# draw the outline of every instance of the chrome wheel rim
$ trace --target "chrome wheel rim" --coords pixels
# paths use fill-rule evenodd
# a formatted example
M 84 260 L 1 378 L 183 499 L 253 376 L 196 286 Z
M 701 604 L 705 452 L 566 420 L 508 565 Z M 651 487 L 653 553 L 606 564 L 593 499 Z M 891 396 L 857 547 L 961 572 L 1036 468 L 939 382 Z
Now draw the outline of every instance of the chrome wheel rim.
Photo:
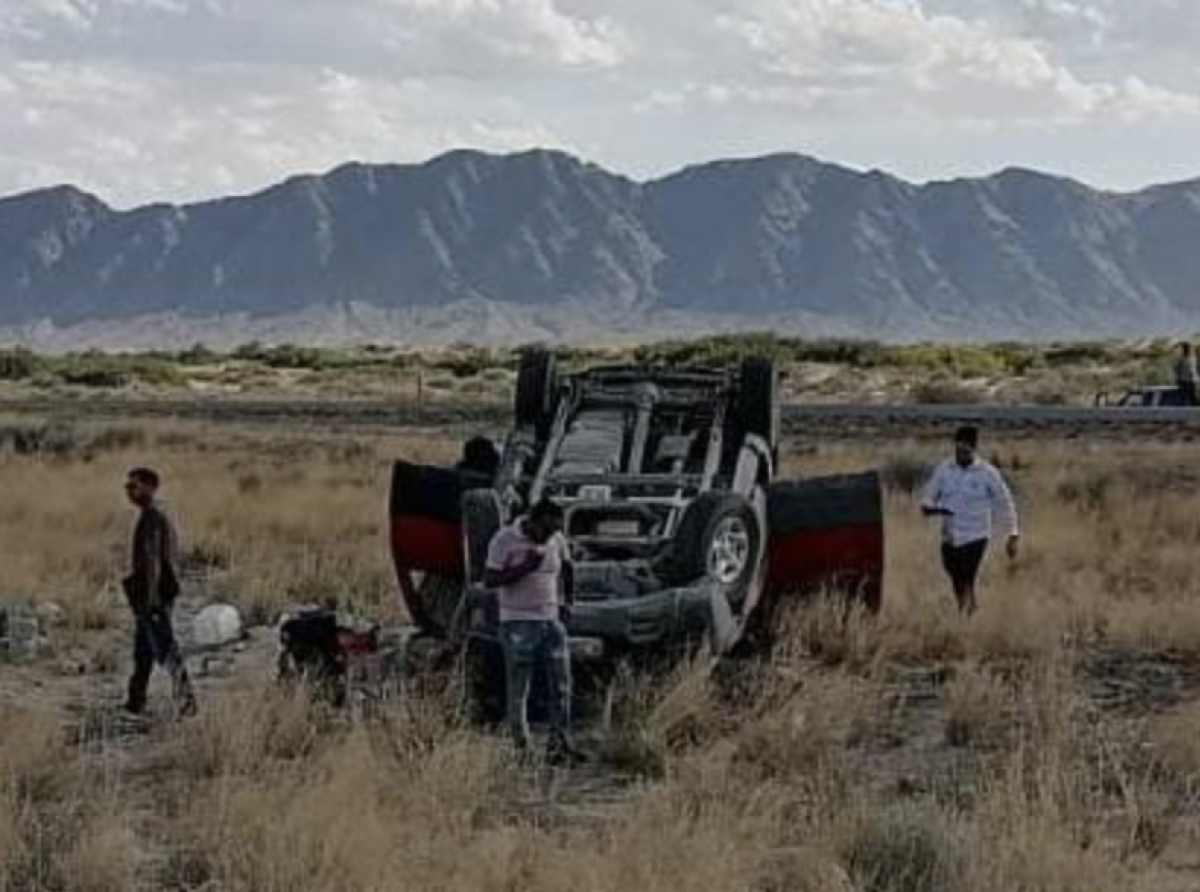
M 708 569 L 711 578 L 722 585 L 729 585 L 739 580 L 749 563 L 751 538 L 748 526 L 741 517 L 727 517 L 720 521 L 714 532 L 709 552 Z

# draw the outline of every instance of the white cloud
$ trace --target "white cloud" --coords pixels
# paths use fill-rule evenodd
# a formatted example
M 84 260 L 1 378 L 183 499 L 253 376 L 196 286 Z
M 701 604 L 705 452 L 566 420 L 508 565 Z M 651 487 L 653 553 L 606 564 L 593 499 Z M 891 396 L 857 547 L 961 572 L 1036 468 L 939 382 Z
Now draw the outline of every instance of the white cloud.
M 326 168 L 346 160 L 412 160 L 460 145 L 503 150 L 543 144 L 576 149 L 627 172 L 646 173 L 720 154 L 795 149 L 847 153 L 853 159 L 891 168 L 890 146 L 949 171 L 958 168 L 964 143 L 946 149 L 948 132 L 978 140 L 971 157 L 1016 161 L 1031 134 L 1057 135 L 1096 154 L 1092 162 L 1063 155 L 1065 163 L 1111 171 L 1114 157 L 1130 153 L 1129 169 L 1152 170 L 1155 153 L 1129 150 L 1144 128 L 1186 128 L 1200 140 L 1200 74 L 1190 50 L 1200 43 L 1200 2 L 1176 0 L 732 0 L 0 0 L 0 193 L 62 179 L 78 182 L 122 202 L 254 188 L 296 171 Z
M 1038 40 L 1010 35 L 986 23 L 947 14 L 930 14 L 915 0 L 806 0 L 798 3 L 779 0 L 753 0 L 739 5 L 739 12 L 719 16 L 716 25 L 742 42 L 748 51 L 741 79 L 735 88 L 744 94 L 790 99 L 790 87 L 802 97 L 812 98 L 817 90 L 834 101 L 838 95 L 861 112 L 872 106 L 932 112 L 951 120 L 983 118 L 1043 123 L 1077 121 L 1088 116 L 1117 114 L 1129 120 L 1165 112 L 1198 111 L 1194 98 L 1131 79 L 1113 81 L 1085 78 L 1053 58 L 1049 48 Z M 1072 4 L 1058 4 L 1060 14 Z
M 609 67 L 621 61 L 625 37 L 604 17 L 583 18 L 566 15 L 550 0 L 376 0 L 379 12 L 396 14 L 397 30 L 410 45 L 432 41 L 454 44 L 459 52 L 482 49 L 506 59 L 550 61 L 568 66 Z
M 468 99 L 439 86 L 414 80 L 392 83 L 365 80 L 333 69 L 263 73 L 221 69 L 183 83 L 133 70 L 108 67 L 26 64 L 15 70 L 15 93 L 0 92 L 0 146 L 0 172 L 8 181 L 6 191 L 64 181 L 77 182 L 121 203 L 158 197 L 203 198 L 233 188 L 240 191 L 265 185 L 299 172 L 323 170 L 351 160 L 386 162 L 421 159 L 463 144 L 501 152 L 539 143 L 564 145 L 547 129 L 533 125 L 519 106 L 509 101 Z M 35 115 L 37 120 L 19 120 L 19 107 Z

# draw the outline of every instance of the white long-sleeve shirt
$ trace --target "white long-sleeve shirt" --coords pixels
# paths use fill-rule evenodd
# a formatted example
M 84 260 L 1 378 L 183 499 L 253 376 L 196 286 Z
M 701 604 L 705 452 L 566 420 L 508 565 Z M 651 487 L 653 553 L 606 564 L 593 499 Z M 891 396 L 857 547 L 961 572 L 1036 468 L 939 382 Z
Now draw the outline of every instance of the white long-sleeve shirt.
M 951 545 L 960 546 L 991 538 L 994 522 L 999 524 L 1010 536 L 1018 535 L 1018 518 L 1014 499 L 1011 491 L 998 470 L 988 462 L 977 459 L 964 468 L 954 460 L 949 460 L 938 466 L 922 493 L 922 508 L 947 509 L 953 513 L 942 518 L 943 540 Z

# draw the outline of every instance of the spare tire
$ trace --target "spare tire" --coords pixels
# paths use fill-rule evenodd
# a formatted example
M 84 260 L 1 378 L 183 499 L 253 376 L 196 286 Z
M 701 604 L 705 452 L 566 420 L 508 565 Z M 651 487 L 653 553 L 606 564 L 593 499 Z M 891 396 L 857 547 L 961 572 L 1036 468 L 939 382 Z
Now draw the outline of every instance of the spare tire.
M 688 585 L 706 579 L 719 586 L 730 600 L 736 601 L 743 595 L 757 568 L 756 563 L 761 550 L 762 531 L 759 519 L 748 499 L 732 493 L 711 491 L 702 494 L 688 506 L 684 513 L 670 547 L 655 566 L 655 572 L 664 584 L 674 587 Z
M 514 411 L 518 426 L 532 426 L 537 429 L 539 437 L 545 437 L 553 420 L 557 400 L 558 380 L 556 357 L 549 351 L 538 349 L 525 352 L 521 357 L 516 387 Z
M 741 435 L 754 434 L 764 439 L 773 454 L 778 447 L 780 423 L 778 396 L 779 380 L 775 364 L 772 360 L 760 357 L 750 357 L 743 360 L 740 371 L 738 394 L 735 406 L 736 415 Z

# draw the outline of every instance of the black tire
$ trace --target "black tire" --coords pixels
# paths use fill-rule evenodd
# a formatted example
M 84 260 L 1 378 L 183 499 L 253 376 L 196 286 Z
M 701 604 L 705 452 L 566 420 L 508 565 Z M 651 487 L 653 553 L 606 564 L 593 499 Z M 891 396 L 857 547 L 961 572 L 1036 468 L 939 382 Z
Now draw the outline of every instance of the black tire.
M 779 388 L 778 374 L 774 361 L 759 357 L 749 357 L 742 362 L 739 379 L 739 389 L 735 410 L 738 425 L 741 435 L 754 434 L 763 438 L 774 455 L 778 447 L 780 426 L 778 392 Z M 736 445 L 740 447 L 740 439 Z
M 465 570 L 467 584 L 477 584 L 482 583 L 488 548 L 492 539 L 501 527 L 502 521 L 500 500 L 497 493 L 490 489 L 476 489 L 463 492 L 461 504 Z
M 706 579 L 719 584 L 731 602 L 740 599 L 757 568 L 756 563 L 762 543 L 762 531 L 758 517 L 748 500 L 733 493 L 709 491 L 700 495 L 685 511 L 671 545 L 654 569 L 664 584 L 674 587 L 684 586 Z M 744 564 L 736 575 L 724 577 L 714 571 L 713 558 L 718 538 L 730 532 L 730 525 L 744 534 Z
M 545 436 L 552 422 L 556 404 L 558 385 L 557 363 L 554 354 L 540 349 L 527 352 L 521 356 L 516 389 L 514 410 L 517 426 L 531 426 L 537 429 L 540 438 Z

